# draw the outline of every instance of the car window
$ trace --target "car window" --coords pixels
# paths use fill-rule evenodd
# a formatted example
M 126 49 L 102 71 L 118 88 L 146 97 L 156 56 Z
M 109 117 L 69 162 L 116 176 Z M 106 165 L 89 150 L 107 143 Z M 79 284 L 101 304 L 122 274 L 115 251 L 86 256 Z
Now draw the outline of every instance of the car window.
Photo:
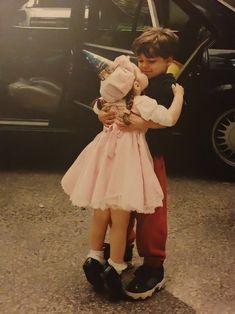
M 11 12 L 11 19 L 7 21 L 8 25 L 5 29 L 5 36 L 2 40 L 2 45 L 0 63 L 0 82 L 1 86 L 0 117 L 11 118 L 27 118 L 37 119 L 41 118 L 50 119 L 56 115 L 62 98 L 67 76 L 69 53 L 69 29 L 66 27 L 55 27 L 48 23 L 48 16 L 44 14 L 44 8 L 40 13 L 40 19 L 46 23 L 39 24 L 35 27 L 31 19 L 38 14 L 31 11 L 28 16 L 28 20 L 24 23 L 17 23 L 19 11 L 29 10 L 25 7 L 29 4 L 29 0 L 22 5 L 13 8 L 15 12 Z M 60 17 L 59 13 L 56 17 L 52 11 L 50 17 L 55 25 Z M 69 25 L 69 14 L 65 19 Z M 62 2 L 58 1 L 60 6 Z M 31 10 L 35 8 L 29 8 Z
M 177 60 L 181 62 L 181 63 L 185 63 L 191 55 L 197 48 L 210 34 L 210 33 L 204 24 L 203 26 L 194 15 L 188 13 L 184 10 L 173 0 L 169 0 L 166 6 L 166 2 L 164 3 L 164 7 L 159 6 L 160 17 L 161 25 L 169 28 L 175 30 L 179 37 L 179 47 L 177 55 L 175 56 Z
M 182 10 L 174 1 L 170 1 L 169 5 L 170 5 L 169 15 L 169 19 L 168 26 L 172 29 L 179 30 L 189 21 L 189 17 L 187 13 Z
M 147 0 L 143 1 L 129 0 L 125 1 L 119 0 L 101 0 L 97 1 L 92 1 L 93 6 L 89 6 L 89 1 L 87 4 L 87 13 L 86 36 L 86 40 L 95 44 L 120 47 L 123 48 L 130 49 L 130 45 L 132 41 L 139 33 L 143 31 L 145 27 L 151 25 L 151 20 Z
M 181 29 L 186 25 L 190 18 L 188 14 L 179 7 L 173 0 L 169 0 L 165 5 L 164 7 L 160 6 L 159 7 L 159 11 L 161 11 L 160 18 L 163 26 L 171 28 L 171 29 L 179 31 Z

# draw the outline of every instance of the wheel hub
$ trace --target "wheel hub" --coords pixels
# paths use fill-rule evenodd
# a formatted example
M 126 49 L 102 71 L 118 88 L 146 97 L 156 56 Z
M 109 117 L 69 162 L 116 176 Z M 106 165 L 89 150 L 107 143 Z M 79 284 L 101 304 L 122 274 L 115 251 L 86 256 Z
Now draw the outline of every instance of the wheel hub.
M 235 109 L 231 109 L 220 116 L 216 121 L 213 128 L 212 134 L 212 138 L 213 148 L 214 148 L 217 155 L 227 164 L 231 166 L 235 167 Z

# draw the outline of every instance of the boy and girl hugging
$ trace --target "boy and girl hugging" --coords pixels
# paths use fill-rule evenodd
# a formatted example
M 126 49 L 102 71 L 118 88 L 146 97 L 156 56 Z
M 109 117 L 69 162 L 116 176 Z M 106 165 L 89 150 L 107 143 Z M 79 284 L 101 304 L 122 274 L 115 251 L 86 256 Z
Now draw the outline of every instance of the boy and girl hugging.
M 110 295 L 113 299 L 120 299 L 126 296 L 135 299 L 145 299 L 163 287 L 165 281 L 163 263 L 166 257 L 165 250 L 167 235 L 167 195 L 166 174 L 163 153 L 163 148 L 158 140 L 163 134 L 165 128 L 175 125 L 181 113 L 183 102 L 183 88 L 177 84 L 172 74 L 166 72 L 172 62 L 177 46 L 178 39 L 172 30 L 161 28 L 150 28 L 141 34 L 133 43 L 133 49 L 138 61 L 138 66 L 131 62 L 127 56 L 122 55 L 111 61 L 88 51 L 84 51 L 86 58 L 95 69 L 100 78 L 100 98 L 95 101 L 93 109 L 104 126 L 102 131 L 88 144 L 68 170 L 62 180 L 62 187 L 74 205 L 91 209 L 92 213 L 90 229 L 90 249 L 83 266 L 84 273 L 89 283 L 97 290 L 107 287 Z M 122 280 L 122 273 L 128 269 L 128 263 L 131 259 L 134 239 L 135 239 L 138 253 L 143 259 L 143 264 L 136 269 L 133 279 L 124 287 Z M 107 230 L 109 230 L 109 245 L 104 245 Z

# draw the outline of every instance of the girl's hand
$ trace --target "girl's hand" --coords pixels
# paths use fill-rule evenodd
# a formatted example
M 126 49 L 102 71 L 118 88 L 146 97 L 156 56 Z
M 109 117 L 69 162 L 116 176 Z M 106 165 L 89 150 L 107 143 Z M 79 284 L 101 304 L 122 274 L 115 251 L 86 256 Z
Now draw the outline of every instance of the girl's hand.
M 174 84 L 176 85 L 172 84 L 172 89 L 174 96 L 179 95 L 184 96 L 184 88 L 180 85 L 178 83 Z
M 103 125 L 107 127 L 113 124 L 116 117 L 116 113 L 113 111 L 112 110 L 108 111 L 100 110 L 98 114 L 98 118 Z

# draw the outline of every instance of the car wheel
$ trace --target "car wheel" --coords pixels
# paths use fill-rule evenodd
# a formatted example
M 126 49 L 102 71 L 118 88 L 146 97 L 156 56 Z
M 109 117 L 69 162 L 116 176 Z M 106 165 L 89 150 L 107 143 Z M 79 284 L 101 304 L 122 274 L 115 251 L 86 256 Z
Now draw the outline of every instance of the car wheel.
M 209 143 L 207 141 L 208 155 L 208 160 L 215 174 L 217 174 L 221 177 L 228 179 L 235 179 L 235 108 L 230 107 L 223 111 L 218 111 L 213 117 L 210 124 L 208 137 Z

